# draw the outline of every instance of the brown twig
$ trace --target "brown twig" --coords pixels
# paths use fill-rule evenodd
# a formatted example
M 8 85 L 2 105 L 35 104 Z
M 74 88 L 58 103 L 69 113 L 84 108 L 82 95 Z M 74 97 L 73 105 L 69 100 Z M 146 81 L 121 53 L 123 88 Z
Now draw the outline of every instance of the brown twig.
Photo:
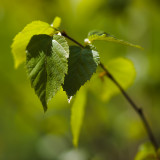
M 106 72 L 106 76 L 117 86 L 128 102 L 129 102 L 133 109 L 134 109 L 141 119 L 146 130 L 149 138 L 153 145 L 156 151 L 158 148 L 158 144 L 154 136 L 150 126 L 144 114 L 142 109 L 138 107 L 130 97 L 124 90 L 121 86 L 112 75 L 102 63 L 99 64 L 102 69 Z
M 62 31 L 61 34 L 65 37 L 69 39 L 81 47 L 84 48 L 84 46 L 69 36 L 67 35 L 65 31 Z

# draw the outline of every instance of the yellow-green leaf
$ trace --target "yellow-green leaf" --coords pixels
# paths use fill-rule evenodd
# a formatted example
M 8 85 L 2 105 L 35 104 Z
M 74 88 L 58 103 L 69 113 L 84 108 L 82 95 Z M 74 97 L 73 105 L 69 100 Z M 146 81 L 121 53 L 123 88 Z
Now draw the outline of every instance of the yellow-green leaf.
M 83 120 L 85 107 L 86 103 L 86 90 L 83 88 L 81 88 L 81 89 L 77 94 L 73 103 L 71 110 L 71 126 L 73 137 L 73 144 L 76 148 L 78 146 L 78 142 L 81 128 Z
M 133 47 L 141 49 L 143 49 L 141 46 L 133 44 L 129 42 L 127 42 L 123 40 L 118 39 L 115 37 L 103 31 L 91 31 L 90 33 L 89 31 L 88 37 L 89 38 L 84 41 L 87 43 L 92 43 L 94 41 L 100 40 L 114 42 L 114 43 L 118 43 L 124 45 Z
M 116 58 L 118 59 L 111 60 L 106 66 L 106 67 L 109 71 L 115 78 L 121 86 L 125 89 L 127 89 L 133 82 L 135 78 L 136 74 L 136 72 L 133 64 L 132 61 L 129 60 L 124 58 Z M 102 93 L 102 99 L 104 100 L 108 100 L 114 95 L 119 93 L 120 92 L 116 85 L 108 78 L 106 77 L 103 82 Z
M 142 144 L 139 148 L 139 150 L 134 160 L 157 160 L 157 156 L 153 146 L 152 144 L 148 142 L 149 143 Z
M 20 32 L 16 35 L 13 41 L 11 48 L 12 48 L 12 52 L 14 57 L 15 64 L 15 68 L 17 68 L 21 63 L 25 62 L 26 58 L 26 53 L 25 51 L 28 44 L 32 36 L 35 35 L 44 34 L 49 35 L 53 35 L 54 31 L 54 29 L 47 23 L 40 21 L 33 21 L 33 22 L 29 24 Z
M 59 28 L 61 23 L 61 18 L 59 17 L 55 17 L 55 18 L 52 24 L 53 26 L 53 28 Z

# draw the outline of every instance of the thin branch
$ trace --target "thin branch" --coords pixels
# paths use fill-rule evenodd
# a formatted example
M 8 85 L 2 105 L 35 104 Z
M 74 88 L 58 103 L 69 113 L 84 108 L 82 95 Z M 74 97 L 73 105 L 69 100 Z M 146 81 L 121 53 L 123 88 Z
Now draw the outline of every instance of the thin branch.
M 100 61 L 100 64 L 99 64 L 102 69 L 106 72 L 106 76 L 117 86 L 123 95 L 135 111 L 139 116 L 142 121 L 147 133 L 149 138 L 155 149 L 157 151 L 159 147 L 154 135 L 150 126 L 144 114 L 142 109 L 138 107 L 130 97 L 125 91 L 122 87 L 116 80 L 103 64 Z M 84 46 L 69 36 L 63 31 L 62 33 L 61 31 L 61 34 L 75 43 L 81 47 L 84 48 Z
M 65 37 L 69 39 L 81 47 L 84 48 L 84 46 L 72 38 L 65 33 L 67 32 L 62 31 L 61 34 Z
M 112 75 L 102 63 L 100 63 L 100 67 L 106 72 L 106 76 L 117 86 L 126 99 L 130 104 L 139 116 L 140 117 L 147 132 L 149 138 L 153 145 L 156 151 L 158 148 L 158 144 L 156 140 L 149 124 L 144 114 L 142 109 L 137 106 L 134 102 L 124 90 L 122 87 L 116 80 Z

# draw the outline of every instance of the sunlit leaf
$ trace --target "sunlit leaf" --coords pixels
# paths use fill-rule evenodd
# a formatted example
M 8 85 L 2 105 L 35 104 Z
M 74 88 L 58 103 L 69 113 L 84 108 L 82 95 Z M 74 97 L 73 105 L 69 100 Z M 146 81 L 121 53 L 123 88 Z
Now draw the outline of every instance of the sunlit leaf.
M 55 28 L 59 28 L 61 24 L 61 18 L 59 17 L 55 17 L 55 18 L 52 25 L 54 29 Z
M 144 143 L 146 144 L 142 144 L 139 148 L 139 150 L 134 160 L 157 160 L 157 156 L 154 148 L 152 144 L 150 143 Z
M 71 111 L 71 126 L 73 137 L 73 144 L 76 148 L 78 146 L 78 142 L 81 128 L 83 120 L 86 101 L 86 90 L 83 88 L 82 87 L 78 93 L 77 93 L 72 106 Z
M 96 69 L 99 63 L 99 56 L 98 52 L 94 49 L 91 49 L 90 45 L 84 48 L 81 48 L 77 46 L 71 46 L 70 49 L 70 53 L 68 63 L 68 74 L 66 75 L 63 87 L 63 90 L 66 91 L 68 98 L 76 94 L 76 93 L 80 88 L 83 84 L 84 85 L 87 80 L 91 80 L 90 79 L 94 72 L 96 72 Z
M 47 35 L 37 35 L 33 36 L 29 43 L 27 47 L 27 61 L 26 63 L 28 75 L 31 81 L 31 84 L 33 88 L 34 88 L 36 93 L 40 99 L 45 111 L 47 110 L 47 103 L 56 93 L 60 88 L 64 80 L 65 75 L 67 72 L 68 67 L 67 63 L 67 59 L 69 55 L 69 49 L 66 41 L 63 36 L 55 35 L 54 34 L 53 38 Z
M 29 24 L 20 32 L 16 35 L 13 41 L 11 48 L 12 48 L 12 52 L 14 57 L 15 64 L 15 68 L 17 68 L 21 63 L 25 62 L 26 58 L 26 53 L 25 51 L 28 44 L 30 40 L 33 35 L 43 34 L 52 35 L 54 33 L 54 29 L 47 23 L 40 21 L 33 21 L 33 22 Z
M 125 89 L 127 89 L 133 82 L 135 78 L 136 74 L 136 72 L 133 64 L 132 61 L 129 60 L 124 58 L 116 58 L 118 59 L 111 60 L 106 66 L 109 71 L 115 78 L 121 86 Z M 111 98 L 114 95 L 120 92 L 116 85 L 108 78 L 106 76 L 106 78 L 104 77 L 103 85 L 102 90 L 102 99 L 107 100 Z
M 128 46 L 134 47 L 136 48 L 143 49 L 141 46 L 132 44 L 132 43 L 127 42 L 123 40 L 118 39 L 115 37 L 103 31 L 91 31 L 90 33 L 89 31 L 88 37 L 89 38 L 85 40 L 87 44 L 88 43 L 92 43 L 94 41 L 100 40 L 104 41 L 108 41 L 117 43 L 122 44 Z

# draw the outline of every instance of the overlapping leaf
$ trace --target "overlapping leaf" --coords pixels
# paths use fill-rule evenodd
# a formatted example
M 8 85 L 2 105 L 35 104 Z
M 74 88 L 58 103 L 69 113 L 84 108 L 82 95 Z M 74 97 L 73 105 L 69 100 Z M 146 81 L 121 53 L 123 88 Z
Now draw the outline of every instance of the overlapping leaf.
M 98 52 L 94 49 L 91 48 L 93 47 L 88 46 L 84 48 L 81 48 L 77 46 L 71 46 L 70 49 L 70 54 L 68 62 L 68 74 L 66 75 L 63 87 L 63 90 L 66 91 L 67 94 L 69 98 L 74 95 L 76 94 L 76 93 L 82 85 L 84 85 L 87 80 L 91 80 L 90 79 L 94 72 L 96 72 L 96 69 L 99 63 L 99 56 Z
M 90 32 L 89 32 L 87 41 L 86 42 L 92 43 L 94 41 L 100 40 L 113 42 L 129 46 L 141 49 L 143 49 L 141 46 L 132 44 L 132 43 L 127 42 L 123 40 L 118 39 L 115 37 L 103 31 L 92 31 Z
M 69 50 L 68 45 L 64 37 L 58 35 L 54 35 L 53 38 L 47 35 L 42 34 L 44 35 L 37 35 L 33 36 L 29 43 L 27 47 L 27 60 L 26 64 L 29 77 L 30 78 L 32 87 L 34 88 L 36 93 L 40 99 L 45 111 L 47 108 L 47 103 L 55 94 L 60 88 L 60 87 L 64 81 L 64 77 L 67 72 L 68 67 L 67 63 L 67 59 L 69 55 Z
M 85 107 L 86 103 L 86 91 L 84 88 L 80 90 L 77 94 L 73 103 L 71 110 L 71 126 L 73 137 L 73 144 L 76 148 L 78 146 L 78 142 L 81 128 L 83 120 Z

